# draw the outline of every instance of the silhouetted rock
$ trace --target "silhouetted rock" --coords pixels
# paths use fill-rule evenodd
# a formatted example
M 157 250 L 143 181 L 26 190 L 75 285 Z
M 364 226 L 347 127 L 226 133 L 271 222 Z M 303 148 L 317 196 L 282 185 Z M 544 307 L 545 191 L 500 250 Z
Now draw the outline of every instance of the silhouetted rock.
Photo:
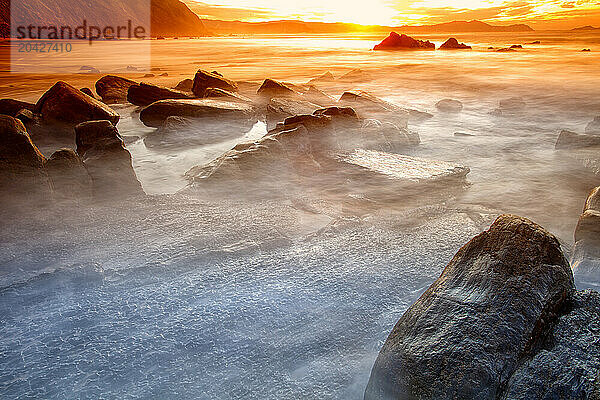
M 472 49 L 472 47 L 467 45 L 463 43 L 459 43 L 457 39 L 453 38 L 449 38 L 448 40 L 441 45 L 439 49 L 442 50 L 464 49 Z
M 117 76 L 111 75 L 107 75 L 98 80 L 95 85 L 96 92 L 101 98 L 104 103 L 110 104 L 126 102 L 129 87 L 138 83 L 134 81 Z
M 580 149 L 589 147 L 600 146 L 600 136 L 598 135 L 580 134 L 566 130 L 562 130 L 559 135 L 557 141 L 555 145 L 555 149 L 559 150 L 568 149 Z
M 51 157 L 47 160 L 46 168 L 51 181 L 54 192 L 55 198 L 60 199 L 88 199 L 92 197 L 92 181 L 83 162 L 79 156 L 74 150 L 65 148 L 54 152 Z
M 328 82 L 334 82 L 335 80 L 335 76 L 329 71 L 317 77 L 310 80 L 309 83 L 310 84 Z
M 287 118 L 296 115 L 307 114 L 311 114 L 316 110 L 320 108 L 320 106 L 316 104 L 307 101 L 287 98 L 271 98 L 266 109 L 266 115 L 267 129 L 270 130 L 274 128 L 276 124 L 283 121 Z
M 116 127 L 110 121 L 100 120 L 81 123 L 75 127 L 77 150 L 91 178 L 94 198 L 99 199 L 113 199 L 119 197 L 144 194 L 142 187 L 136 176 L 132 166 L 132 159 L 130 153 L 125 147 Z
M 501 49 L 497 49 L 496 52 L 515 52 L 518 51 L 513 48 L 499 48 Z
M 584 206 L 583 212 L 580 217 L 575 231 L 574 238 L 575 242 L 571 260 L 576 281 L 578 282 L 578 286 L 600 288 L 600 186 L 592 190 L 587 199 Z
M 542 43 L 538 40 L 535 41 L 527 43 L 525 44 L 532 45 L 540 44 Z
M 119 120 L 119 114 L 103 103 L 91 97 L 86 95 L 79 90 L 64 82 L 58 82 L 45 93 L 44 93 L 35 106 L 35 113 L 40 115 L 44 123 L 57 123 L 70 126 L 74 126 L 82 122 L 96 120 L 108 120 L 115 125 Z
M 580 51 L 584 52 L 591 52 L 591 49 L 589 48 L 585 48 Z
M 237 92 L 238 88 L 237 84 L 233 81 L 227 79 L 217 73 L 198 70 L 195 76 L 192 90 L 194 94 L 198 97 L 204 97 L 205 91 L 209 88 L 216 88 L 225 90 L 231 92 Z
M 185 79 L 181 81 L 173 88 L 176 90 L 187 92 L 191 92 L 193 88 L 193 83 L 195 82 L 191 79 Z
M 395 32 L 391 32 L 390 35 L 379 44 L 374 47 L 374 50 L 405 50 L 409 49 L 418 50 L 435 50 L 435 44 L 428 41 L 423 41 L 415 39 L 404 34 L 401 35 Z
M 586 126 L 585 131 L 586 134 L 599 135 L 600 135 L 600 116 L 597 116 Z
M 523 363 L 538 352 L 548 336 L 552 334 L 553 323 L 568 304 L 575 290 L 570 265 L 564 257 L 557 239 L 538 225 L 520 217 L 503 215 L 496 220 L 489 230 L 475 237 L 457 253 L 438 279 L 429 288 L 404 314 L 393 329 L 377 358 L 365 394 L 365 399 L 498 399 L 507 390 L 511 377 Z
M 261 96 L 268 98 L 281 97 L 294 97 L 299 96 L 299 93 L 294 90 L 284 83 L 270 79 L 266 79 L 260 87 L 257 92 Z
M 143 78 L 151 78 L 155 77 L 155 74 L 151 73 L 148 73 L 144 75 Z
M 131 85 L 128 91 L 127 100 L 131 103 L 138 106 L 146 106 L 160 100 L 175 99 L 190 99 L 195 97 L 190 94 L 179 91 L 145 83 L 139 83 L 141 84 Z
M 33 111 L 35 106 L 34 104 L 17 100 L 11 99 L 0 99 L 0 115 L 7 115 L 15 118 L 17 114 L 20 110 L 24 109 L 28 110 Z
M 0 201 L 3 207 L 15 206 L 24 208 L 47 201 L 51 198 L 51 185 L 44 167 L 46 159 L 32 142 L 22 122 L 10 116 L 0 115 Z
M 147 126 L 159 128 L 169 116 L 177 116 L 196 119 L 219 119 L 222 121 L 238 122 L 246 123 L 250 121 L 257 122 L 252 120 L 255 116 L 255 110 L 253 106 L 241 102 L 237 102 L 209 99 L 199 99 L 195 100 L 162 100 L 149 105 L 140 112 L 140 120 Z
M 521 49 L 524 47 L 521 45 L 511 45 L 510 48 L 513 49 Z
M 460 101 L 452 99 L 443 99 L 436 103 L 436 108 L 439 110 L 443 112 L 452 113 L 457 113 L 461 112 L 463 108 L 463 104 Z

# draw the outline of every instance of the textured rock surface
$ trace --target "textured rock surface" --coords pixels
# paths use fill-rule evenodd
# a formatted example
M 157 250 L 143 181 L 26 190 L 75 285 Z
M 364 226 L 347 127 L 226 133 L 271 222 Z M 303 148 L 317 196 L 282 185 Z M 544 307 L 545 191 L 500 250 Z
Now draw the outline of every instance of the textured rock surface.
M 210 99 L 201 99 L 197 100 L 164 100 L 156 102 L 143 109 L 140 114 L 140 119 L 146 126 L 155 127 L 160 127 L 169 116 L 176 116 L 188 118 L 203 119 L 209 118 L 214 119 L 222 119 L 231 121 L 246 122 L 250 121 L 254 118 L 255 110 L 253 106 L 244 103 Z
M 30 103 L 12 99 L 0 99 L 0 115 L 7 115 L 13 117 L 17 116 L 18 112 L 24 109 L 31 111 L 33 111 L 35 105 Z
M 287 84 L 274 80 L 270 79 L 266 79 L 260 87 L 257 92 L 261 96 L 268 98 L 279 97 L 294 97 L 299 96 L 299 93 L 292 88 Z
M 379 44 L 374 47 L 374 50 L 404 50 L 411 49 L 416 50 L 420 49 L 425 50 L 435 50 L 435 44 L 428 41 L 423 41 L 415 39 L 404 34 L 401 35 L 395 32 L 391 32 L 390 35 Z
M 571 261 L 573 268 L 574 274 L 578 287 L 584 288 L 587 287 L 600 288 L 600 186 L 592 190 L 587 199 L 582 213 L 580 217 L 575 231 L 574 238 L 575 242 Z
M 110 199 L 132 195 L 139 195 L 144 193 L 133 169 L 131 155 L 125 147 L 116 127 L 109 122 L 110 121 L 91 121 L 80 124 L 75 127 L 77 148 L 77 152 L 81 157 L 92 180 L 93 196 L 98 199 Z
M 283 122 L 288 117 L 303 114 L 311 114 L 321 107 L 318 105 L 307 101 L 285 98 L 271 98 L 266 109 L 266 115 L 267 129 L 270 130 L 274 128 L 278 122 Z
M 566 130 L 560 132 L 555 145 L 555 149 L 559 150 L 566 149 L 580 149 L 589 147 L 600 146 L 600 136 L 593 135 L 587 134 L 580 134 Z
M 92 181 L 80 157 L 74 150 L 65 148 L 54 152 L 47 162 L 46 167 L 53 187 L 55 198 L 60 199 L 87 199 L 92 197 Z
M 121 103 L 127 101 L 127 95 L 130 86 L 138 84 L 135 81 L 117 76 L 112 75 L 108 75 L 99 79 L 95 84 L 96 92 L 102 99 L 103 102 L 108 104 Z
M 194 81 L 191 79 L 185 79 L 181 81 L 173 88 L 176 90 L 187 92 L 191 92 L 192 90 Z
M 574 291 L 573 279 L 570 267 L 563 255 L 557 239 L 539 226 L 526 219 L 505 214 L 496 220 L 489 230 L 475 237 L 457 253 L 442 274 L 399 320 L 384 345 L 375 363 L 364 399 L 492 399 L 501 397 L 514 373 L 529 355 L 535 354 L 550 332 L 552 324 L 568 303 Z
M 127 100 L 131 103 L 140 106 L 146 106 L 160 100 L 175 99 L 190 99 L 194 97 L 190 94 L 180 91 L 154 85 L 143 83 L 132 85 L 128 88 Z
M 46 159 L 32 142 L 22 122 L 9 116 L 0 115 L 0 201 L 3 205 L 34 202 L 49 200 L 51 196 L 51 186 L 45 168 Z
M 238 87 L 236 83 L 232 81 L 225 78 L 219 74 L 215 72 L 209 72 L 202 70 L 198 70 L 194 78 L 192 89 L 193 93 L 198 97 L 205 97 L 205 91 L 210 88 L 216 88 L 225 90 L 231 92 L 238 92 Z
M 471 49 L 472 47 L 463 43 L 459 43 L 457 39 L 453 38 L 449 38 L 448 40 L 441 45 L 439 49 L 442 50 L 466 49 Z
M 107 120 L 115 125 L 119 120 L 119 114 L 103 103 L 83 93 L 79 90 L 64 82 L 59 81 L 42 96 L 35 105 L 35 112 L 41 116 L 42 120 L 46 123 L 58 123 L 73 126 L 85 121 L 102 120 Z
M 387 120 L 402 128 L 406 128 L 410 117 L 410 111 L 402 109 L 391 103 L 370 94 L 364 91 L 345 91 L 339 99 L 340 104 L 352 107 L 358 112 L 361 117 L 366 118 L 374 118 Z

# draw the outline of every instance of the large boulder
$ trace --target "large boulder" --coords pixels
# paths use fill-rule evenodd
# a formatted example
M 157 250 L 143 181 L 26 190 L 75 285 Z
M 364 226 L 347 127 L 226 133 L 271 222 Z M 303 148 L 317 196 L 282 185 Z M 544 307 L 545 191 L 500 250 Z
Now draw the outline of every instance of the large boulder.
M 195 97 L 190 94 L 176 90 L 145 83 L 139 83 L 141 84 L 130 85 L 127 96 L 127 100 L 131 103 L 138 106 L 146 106 L 160 100 L 173 99 L 190 99 Z
M 585 133 L 587 134 L 596 135 L 600 135 L 600 116 L 596 116 L 590 123 L 588 123 L 585 129 Z
M 133 169 L 131 155 L 125 147 L 116 127 L 109 120 L 84 122 L 75 127 L 77 150 L 92 180 L 93 196 L 97 199 L 112 199 L 119 197 L 144 194 L 142 187 Z
M 33 111 L 35 106 L 34 104 L 12 99 L 0 99 L 0 115 L 7 115 L 12 117 L 16 117 L 19 112 L 24 109 L 26 110 Z
M 219 119 L 223 121 L 242 122 L 250 121 L 254 124 L 253 118 L 255 118 L 255 108 L 251 105 L 239 102 L 209 99 L 200 99 L 196 100 L 164 100 L 158 101 L 144 108 L 140 113 L 140 119 L 146 126 L 159 128 L 169 116 L 176 116 L 197 119 Z
M 42 96 L 35 105 L 35 112 L 40 115 L 43 122 L 47 124 L 56 123 L 63 125 L 74 126 L 85 121 L 102 120 L 107 120 L 115 125 L 119 120 L 119 114 L 103 103 L 83 93 L 74 87 L 64 82 L 59 81 Z
M 373 368 L 364 399 L 500 399 L 512 376 L 522 363 L 538 352 L 552 330 L 553 324 L 567 305 L 575 290 L 571 270 L 557 239 L 541 227 L 526 219 L 509 215 L 499 217 L 487 231 L 475 237 L 458 252 L 439 277 L 399 320 L 383 346 Z
M 127 101 L 127 98 L 129 87 L 138 83 L 135 81 L 117 76 L 112 75 L 108 75 L 99 79 L 95 84 L 96 92 L 102 99 L 103 102 L 107 104 L 122 103 Z
M 581 149 L 591 147 L 600 146 L 600 136 L 587 134 L 579 134 L 568 130 L 564 130 L 560 132 L 555 145 L 555 150 L 574 149 Z
M 194 81 L 191 79 L 185 79 L 181 81 L 173 88 L 177 90 L 185 92 L 192 92 L 193 86 Z
M 296 115 L 307 114 L 311 114 L 318 109 L 322 107 L 318 105 L 304 100 L 276 97 L 278 98 L 272 98 L 267 105 L 266 112 L 267 129 L 270 130 L 274 128 L 279 122 L 283 122 L 287 118 Z
M 380 43 L 374 47 L 374 50 L 435 50 L 435 44 L 428 41 L 423 41 L 415 39 L 404 34 L 401 35 L 395 32 L 391 32 L 389 36 Z
M 74 150 L 69 148 L 56 150 L 47 161 L 46 168 L 51 181 L 54 192 L 55 198 L 60 199 L 88 199 L 92 197 L 92 180 L 82 160 Z
M 340 104 L 354 108 L 362 118 L 367 118 L 386 119 L 398 126 L 403 128 L 407 127 L 408 121 L 411 116 L 410 111 L 401 108 L 393 104 L 364 91 L 345 91 L 339 99 Z
M 296 97 L 300 95 L 299 93 L 287 84 L 285 83 L 270 79 L 266 79 L 260 87 L 257 92 L 260 96 L 268 98 L 281 97 Z
M 465 49 L 472 49 L 472 47 L 463 43 L 459 43 L 457 39 L 455 38 L 449 38 L 448 40 L 441 45 L 439 49 L 442 50 L 446 50 Z
M 210 72 L 202 70 L 198 70 L 194 78 L 192 90 L 194 94 L 198 97 L 204 97 L 206 90 L 210 88 L 216 88 L 225 90 L 231 92 L 238 92 L 238 87 L 235 82 L 225 78 L 219 74 L 215 72 Z
M 600 186 L 592 190 L 587 199 L 582 213 L 579 219 L 575 230 L 574 239 L 574 247 L 571 260 L 576 281 L 580 287 L 593 287 L 600 288 Z
M 51 186 L 45 168 L 46 159 L 32 142 L 22 122 L 10 116 L 0 115 L 0 200 L 3 205 L 14 204 L 28 204 L 49 200 L 51 196 Z

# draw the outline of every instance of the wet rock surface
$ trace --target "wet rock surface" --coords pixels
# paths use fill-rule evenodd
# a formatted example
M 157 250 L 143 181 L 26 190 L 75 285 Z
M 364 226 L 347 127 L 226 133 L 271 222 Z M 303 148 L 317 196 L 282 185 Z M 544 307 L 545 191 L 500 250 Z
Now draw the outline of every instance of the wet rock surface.
M 198 70 L 194 78 L 192 89 L 193 93 L 198 97 L 205 97 L 205 91 L 210 88 L 216 88 L 225 90 L 231 92 L 238 92 L 238 87 L 235 82 L 225 78 L 218 73 L 214 72 L 210 72 L 202 70 Z
M 77 152 L 80 156 L 91 178 L 94 199 L 108 200 L 135 195 L 143 195 L 144 193 L 133 169 L 131 155 L 125 147 L 116 127 L 109 121 L 91 121 L 80 124 L 75 127 L 77 148 Z
M 146 106 L 160 100 L 175 99 L 190 99 L 195 97 L 190 94 L 176 90 L 145 83 L 138 84 L 132 85 L 128 88 L 127 100 L 131 103 L 138 106 Z
M 442 274 L 399 320 L 381 350 L 373 368 L 364 399 L 482 399 L 499 398 L 512 389 L 509 385 L 513 376 L 525 360 L 537 353 L 551 334 L 555 322 L 568 306 L 575 289 L 571 270 L 556 238 L 539 226 L 526 219 L 505 214 L 496 220 L 489 230 L 475 237 L 457 253 Z
M 95 84 L 96 92 L 101 98 L 103 102 L 107 104 L 122 103 L 127 101 L 127 95 L 130 86 L 138 84 L 135 81 L 114 75 L 108 75 L 99 79 Z
M 374 47 L 374 50 L 435 50 L 435 44 L 427 41 L 418 40 L 404 34 L 399 34 L 395 32 L 391 32 L 389 36 L 380 43 Z
M 26 110 L 33 111 L 35 106 L 34 104 L 13 99 L 0 99 L 0 115 L 7 115 L 12 117 L 16 117 L 19 112 L 24 109 Z

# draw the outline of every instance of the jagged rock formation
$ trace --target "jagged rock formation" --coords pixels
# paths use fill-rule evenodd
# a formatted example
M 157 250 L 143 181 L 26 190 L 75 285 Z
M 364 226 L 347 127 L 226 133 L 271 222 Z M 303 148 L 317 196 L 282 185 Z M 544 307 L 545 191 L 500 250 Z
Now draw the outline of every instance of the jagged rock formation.
M 215 72 L 209 72 L 201 70 L 198 70 L 194 78 L 192 89 L 193 93 L 198 97 L 205 97 L 205 93 L 207 89 L 211 88 L 222 89 L 231 92 L 238 92 L 238 87 L 235 82 L 225 78 L 221 75 Z
M 442 50 L 446 50 L 465 49 L 472 49 L 472 47 L 463 43 L 459 43 L 457 39 L 455 38 L 449 38 L 448 40 L 441 45 L 439 49 Z
M 391 32 L 389 36 L 380 43 L 374 47 L 374 50 L 435 50 L 435 44 L 428 41 L 423 41 L 415 39 L 404 34 L 401 35 L 395 32 Z

